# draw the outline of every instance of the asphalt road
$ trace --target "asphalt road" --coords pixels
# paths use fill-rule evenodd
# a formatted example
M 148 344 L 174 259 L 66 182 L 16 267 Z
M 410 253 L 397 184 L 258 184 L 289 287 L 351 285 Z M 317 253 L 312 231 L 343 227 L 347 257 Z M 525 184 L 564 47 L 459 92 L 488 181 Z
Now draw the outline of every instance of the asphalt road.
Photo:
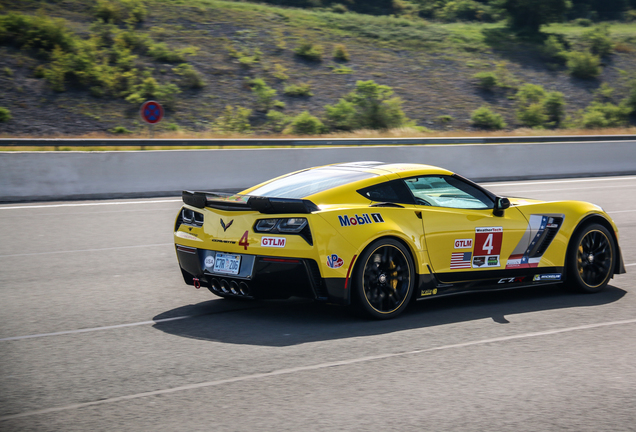
M 580 199 L 602 205 L 618 224 L 628 274 L 616 277 L 606 291 L 595 295 L 569 294 L 553 287 L 432 299 L 412 305 L 400 318 L 386 322 L 367 321 L 349 315 L 345 309 L 299 300 L 246 303 L 216 298 L 205 289 L 198 290 L 183 284 L 172 244 L 172 225 L 180 203 L 179 198 L 9 205 L 0 205 L 0 431 L 267 431 L 330 430 L 389 431 L 636 431 L 636 214 L 636 177 L 601 178 L 493 183 L 485 185 L 498 194 L 546 199 Z

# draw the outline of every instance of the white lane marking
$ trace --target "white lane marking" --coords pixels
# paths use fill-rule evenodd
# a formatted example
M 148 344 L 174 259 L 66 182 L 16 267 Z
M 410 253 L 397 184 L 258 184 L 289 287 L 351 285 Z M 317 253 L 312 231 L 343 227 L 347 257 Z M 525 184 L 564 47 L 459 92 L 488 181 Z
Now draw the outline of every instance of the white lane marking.
M 69 253 L 94 252 L 112 250 L 127 249 L 134 248 L 151 247 L 164 246 L 175 245 L 172 243 L 165 243 L 161 244 L 137 245 L 104 248 L 77 250 L 62 251 L 40 252 L 34 253 L 14 254 L 0 255 L 0 258 L 11 257 L 31 256 L 42 255 Z
M 491 183 L 485 182 L 482 184 L 486 184 L 489 186 L 512 186 L 525 185 L 548 184 L 568 183 L 587 182 L 610 181 L 632 180 L 636 180 L 636 177 L 632 176 L 630 177 L 599 177 L 582 179 L 564 180 L 542 181 L 521 182 L 507 183 Z
M 636 209 L 632 210 L 627 210 L 611 211 L 607 211 L 607 213 L 612 213 L 610 214 L 619 213 L 636 212 Z
M 368 356 L 346 360 L 318 364 L 278 370 L 270 372 L 247 375 L 231 378 L 186 385 L 161 390 L 151 391 L 99 400 L 25 412 L 16 414 L 1 416 L 0 420 L 6 420 L 75 409 L 79 409 L 91 406 L 113 403 L 146 397 L 167 394 L 196 389 L 217 386 L 225 384 L 259 379 L 302 372 L 342 366 L 385 359 L 452 349 L 468 347 L 478 345 L 543 336 L 603 327 L 636 323 L 636 319 L 591 324 L 574 327 L 535 332 L 473 341 L 405 352 L 381 354 L 373 356 Z
M 143 204 L 166 203 L 179 202 L 183 201 L 180 199 L 173 199 L 169 200 L 147 200 L 119 202 L 107 202 L 85 203 L 60 204 L 40 205 L 28 205 L 20 206 L 0 207 L 0 210 L 31 209 L 36 208 L 45 208 L 68 207 L 98 206 L 113 205 Z
M 11 337 L 0 339 L 0 341 L 9 341 L 43 337 L 90 332 L 114 329 L 159 323 L 180 320 L 196 317 L 194 315 L 190 315 L 186 316 L 182 316 L 148 321 L 115 325 L 91 328 L 64 331 L 49 333 L 28 335 L 22 336 Z
M 624 265 L 625 267 L 636 266 L 636 263 L 631 263 L 633 264 L 628 264 Z

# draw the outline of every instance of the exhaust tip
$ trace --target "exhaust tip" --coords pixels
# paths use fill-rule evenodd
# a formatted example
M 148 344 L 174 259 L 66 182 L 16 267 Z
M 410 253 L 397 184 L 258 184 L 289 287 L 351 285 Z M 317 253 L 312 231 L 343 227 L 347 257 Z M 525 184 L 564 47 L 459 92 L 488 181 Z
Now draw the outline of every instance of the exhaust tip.
M 237 282 L 235 281 L 231 281 L 230 286 L 230 292 L 235 295 L 239 295 L 239 286 Z
M 248 296 L 250 293 L 249 287 L 245 282 L 241 282 L 239 285 L 239 291 L 241 295 Z
M 212 278 L 210 281 L 210 286 L 213 291 L 218 292 L 220 291 L 220 283 L 218 279 L 216 278 Z
M 223 293 L 229 293 L 230 291 L 230 289 L 228 281 L 224 279 L 223 278 L 220 282 L 220 288 Z

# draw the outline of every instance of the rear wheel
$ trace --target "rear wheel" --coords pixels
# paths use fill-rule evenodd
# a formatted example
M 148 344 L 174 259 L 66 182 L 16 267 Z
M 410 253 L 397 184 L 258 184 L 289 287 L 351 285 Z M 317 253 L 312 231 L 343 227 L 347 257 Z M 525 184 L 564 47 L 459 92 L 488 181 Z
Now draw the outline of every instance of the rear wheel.
M 357 295 L 358 305 L 365 314 L 377 319 L 387 319 L 392 318 L 400 314 L 408 304 L 413 292 L 415 275 L 413 260 L 409 251 L 404 245 L 394 239 L 378 239 L 366 248 L 360 257 L 354 273 L 353 287 Z
M 567 283 L 569 287 L 579 291 L 591 293 L 600 291 L 606 287 L 612 275 L 615 264 L 616 248 L 613 238 L 607 229 L 599 224 L 590 224 L 579 230 L 571 240 L 568 252 L 567 273 Z

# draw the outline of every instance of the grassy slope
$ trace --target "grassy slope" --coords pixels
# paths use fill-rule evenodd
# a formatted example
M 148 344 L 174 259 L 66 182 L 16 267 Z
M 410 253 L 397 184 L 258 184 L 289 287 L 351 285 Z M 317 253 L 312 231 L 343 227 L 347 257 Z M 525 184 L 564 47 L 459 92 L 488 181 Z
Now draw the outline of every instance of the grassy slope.
M 403 100 L 406 113 L 420 125 L 435 129 L 469 130 L 471 111 L 486 103 L 504 116 L 511 128 L 517 125 L 510 93 L 500 89 L 491 93 L 477 89 L 472 78 L 476 72 L 493 69 L 501 64 L 520 83 L 529 82 L 565 93 L 569 115 L 585 107 L 593 98 L 593 91 L 604 82 L 616 88 L 618 97 L 624 94 L 626 84 L 618 70 L 636 71 L 636 25 L 616 24 L 612 26 L 613 35 L 622 48 L 608 60 L 599 79 L 587 81 L 570 78 L 561 67 L 551 71 L 535 46 L 517 40 L 505 32 L 501 24 L 441 24 L 393 18 L 308 11 L 212 0 L 149 0 L 149 18 L 138 31 L 147 32 L 175 48 L 193 45 L 200 48 L 199 54 L 189 61 L 204 75 L 208 85 L 200 90 L 184 90 L 174 111 L 157 128 L 160 132 L 172 124 L 189 131 L 205 132 L 227 104 L 255 108 L 255 98 L 245 83 L 246 78 L 260 77 L 279 91 L 278 98 L 286 103 L 285 113 L 292 115 L 308 110 L 315 115 L 321 116 L 325 104 L 332 104 L 353 88 L 357 80 L 372 80 L 392 87 Z M 43 80 L 32 77 L 32 69 L 39 63 L 28 53 L 0 46 L 0 105 L 10 109 L 14 118 L 8 123 L 0 123 L 0 133 L 6 135 L 29 134 L 81 134 L 106 131 L 118 125 L 142 133 L 137 107 L 122 100 L 93 98 L 85 90 L 71 88 L 62 94 L 51 91 Z M 39 9 L 49 16 L 63 17 L 76 32 L 86 35 L 92 18 L 90 5 L 79 0 L 59 0 L 55 2 L 4 1 L 2 12 L 18 11 L 33 14 Z M 323 45 L 326 53 L 321 63 L 308 62 L 294 56 L 293 50 L 303 38 Z M 334 74 L 331 67 L 339 65 L 330 57 L 334 44 L 344 43 L 351 54 L 351 74 Z M 244 67 L 227 52 L 229 44 L 236 49 L 249 51 L 258 48 L 263 52 L 262 60 L 251 67 Z M 315 97 L 293 98 L 282 95 L 284 84 L 310 82 Z M 165 82 L 177 80 L 169 65 L 140 59 L 148 67 L 154 68 L 158 77 Z M 574 39 L 586 28 L 552 24 L 547 30 Z M 264 114 L 254 111 L 251 120 L 257 132 L 266 130 Z M 285 68 L 289 79 L 284 81 L 274 77 L 276 63 Z M 450 115 L 455 119 L 446 125 L 436 120 L 440 115 Z M 8 67 L 13 74 L 2 73 Z

